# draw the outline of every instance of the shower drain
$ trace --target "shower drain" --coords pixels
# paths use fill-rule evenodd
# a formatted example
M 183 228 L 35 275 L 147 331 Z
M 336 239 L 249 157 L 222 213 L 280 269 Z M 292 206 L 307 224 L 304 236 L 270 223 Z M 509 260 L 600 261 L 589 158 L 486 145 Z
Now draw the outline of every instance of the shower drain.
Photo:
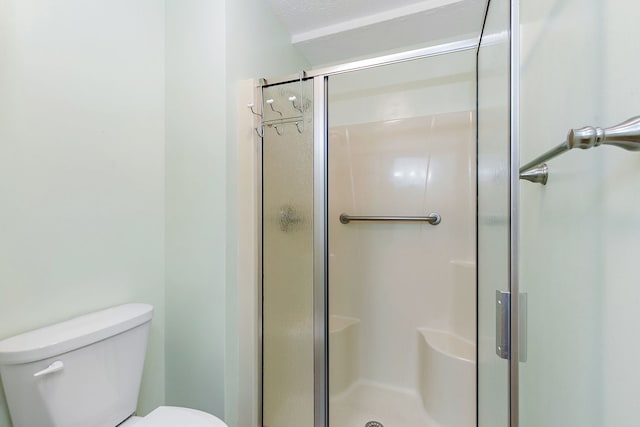
M 377 421 L 370 421 L 365 424 L 365 427 L 384 427 L 384 426 L 381 422 Z

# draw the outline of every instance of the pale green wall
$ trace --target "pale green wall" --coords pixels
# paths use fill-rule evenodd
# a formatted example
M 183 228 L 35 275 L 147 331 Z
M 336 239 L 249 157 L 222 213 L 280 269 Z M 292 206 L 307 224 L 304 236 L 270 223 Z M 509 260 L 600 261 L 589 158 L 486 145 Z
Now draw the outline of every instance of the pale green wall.
M 519 366 L 520 417 L 522 426 L 574 426 L 595 427 L 609 424 L 602 417 L 603 390 L 600 369 L 602 357 L 602 280 L 601 229 L 590 217 L 602 218 L 602 199 L 599 189 L 601 169 L 599 159 L 603 152 L 575 150 L 549 162 L 550 174 L 548 185 L 542 186 L 521 180 L 520 288 L 528 294 L 527 323 L 527 361 Z M 602 42 L 602 17 L 595 2 L 542 0 L 535 1 L 527 0 L 521 4 L 521 87 L 520 135 L 521 163 L 526 162 L 561 142 L 571 127 L 602 123 L 598 118 L 601 105 L 602 82 L 599 67 L 604 46 Z M 574 67 L 562 64 L 579 64 L 584 72 L 576 73 Z
M 223 416 L 224 409 L 225 279 L 226 166 L 225 161 L 225 11 L 224 2 L 203 0 L 166 0 L 166 7 L 166 221 L 166 287 L 167 307 L 166 356 L 167 404 L 192 407 Z
M 225 416 L 225 399 L 231 426 L 238 424 L 241 365 L 238 342 L 240 312 L 236 282 L 237 257 L 235 212 L 237 203 L 236 102 L 246 104 L 250 99 L 237 99 L 236 88 L 241 79 L 293 73 L 307 65 L 289 44 L 288 36 L 262 0 L 227 1 L 185 0 L 97 1 L 0 0 L 0 176 L 2 238 L 0 242 L 0 338 L 93 310 L 128 301 L 147 301 L 157 307 L 139 410 L 143 414 L 159 404 L 185 405 Z M 0 426 L 9 425 L 5 405 L 0 403 Z
M 0 315 L 0 338 L 101 308 L 132 301 L 149 302 L 156 307 L 140 407 L 142 413 L 164 401 L 164 211 L 164 122 L 164 5 L 156 1 L 70 0 L 0 0 Z M 0 426 L 9 426 L 4 398 L 0 398 Z
M 602 156 L 602 185 L 604 221 L 601 221 L 604 259 L 603 278 L 599 285 L 605 289 L 604 293 L 602 334 L 605 340 L 600 343 L 603 357 L 601 361 L 603 382 L 603 424 L 614 426 L 632 426 L 637 424 L 637 405 L 640 386 L 640 375 L 635 367 L 640 356 L 640 342 L 638 338 L 638 307 L 640 303 L 640 288 L 638 284 L 638 252 L 640 235 L 640 153 L 626 151 L 612 147 L 601 147 L 603 152 L 594 154 Z M 629 43 L 640 41 L 640 28 L 637 24 L 637 18 L 640 14 L 640 3 L 620 0 L 609 0 L 601 4 L 601 12 L 606 19 L 606 46 L 603 50 L 602 66 L 603 86 L 600 91 L 604 100 L 598 122 L 605 126 L 609 126 L 631 117 L 640 115 L 640 82 L 638 78 L 639 57 L 629 53 Z
M 550 179 L 545 187 L 521 181 L 521 279 L 521 289 L 528 293 L 527 324 L 527 362 L 520 365 L 520 425 L 524 427 L 545 426 L 637 426 L 637 405 L 640 376 L 635 368 L 640 351 L 637 339 L 638 307 L 640 300 L 637 276 L 637 251 L 640 240 L 640 155 L 605 145 L 587 150 L 574 150 L 548 162 Z M 621 0 L 586 2 L 578 0 L 528 0 L 521 3 L 522 34 L 521 83 L 521 161 L 526 162 L 562 141 L 569 129 L 588 125 L 609 127 L 640 113 L 640 85 L 638 81 L 638 60 L 630 48 L 640 37 L 640 28 L 637 24 L 640 4 Z

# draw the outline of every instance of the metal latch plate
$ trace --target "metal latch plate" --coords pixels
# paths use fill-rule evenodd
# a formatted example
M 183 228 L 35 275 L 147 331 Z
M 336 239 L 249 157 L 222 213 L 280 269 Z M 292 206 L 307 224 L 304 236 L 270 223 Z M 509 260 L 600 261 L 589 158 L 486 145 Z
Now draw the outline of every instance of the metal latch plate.
M 496 291 L 496 354 L 503 359 L 510 359 L 510 322 L 511 296 L 510 292 L 500 291 Z

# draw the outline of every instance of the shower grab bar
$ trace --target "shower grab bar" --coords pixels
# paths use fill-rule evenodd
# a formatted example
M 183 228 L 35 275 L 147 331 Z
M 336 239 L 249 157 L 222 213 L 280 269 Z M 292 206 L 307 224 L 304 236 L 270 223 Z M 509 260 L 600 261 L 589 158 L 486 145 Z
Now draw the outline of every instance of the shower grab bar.
M 355 216 L 342 213 L 339 218 L 342 224 L 348 224 L 352 221 L 399 221 L 422 222 L 427 222 L 432 225 L 436 225 L 440 224 L 441 220 L 441 216 L 437 213 L 431 213 L 427 216 Z
M 640 115 L 629 119 L 617 125 L 605 129 L 589 126 L 570 130 L 565 141 L 559 145 L 543 154 L 521 167 L 519 171 L 520 178 L 545 185 L 547 181 L 548 173 L 548 169 L 545 162 L 560 155 L 574 148 L 587 149 L 601 145 L 610 145 L 619 147 L 629 151 L 640 151 Z

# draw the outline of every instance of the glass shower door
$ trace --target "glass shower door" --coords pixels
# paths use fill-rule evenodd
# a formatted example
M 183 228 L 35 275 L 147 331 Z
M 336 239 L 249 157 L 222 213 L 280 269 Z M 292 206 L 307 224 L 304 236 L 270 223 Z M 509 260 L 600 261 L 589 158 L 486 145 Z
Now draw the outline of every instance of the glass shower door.
M 476 396 L 475 175 L 475 56 L 472 50 L 456 53 L 330 76 L 328 97 L 329 137 L 329 343 L 330 427 L 377 426 L 476 427 Z M 426 217 L 424 221 L 389 218 L 370 221 L 354 217 Z M 437 213 L 442 222 L 433 221 Z
M 510 292 L 509 274 L 510 250 L 510 115 L 510 46 L 509 33 L 510 7 L 509 0 L 491 0 L 488 5 L 484 29 L 477 57 L 477 112 L 478 116 L 477 139 L 478 173 L 478 242 L 477 251 L 478 273 L 478 427 L 506 427 L 510 425 L 509 413 L 510 393 L 509 361 L 497 356 L 497 291 Z

